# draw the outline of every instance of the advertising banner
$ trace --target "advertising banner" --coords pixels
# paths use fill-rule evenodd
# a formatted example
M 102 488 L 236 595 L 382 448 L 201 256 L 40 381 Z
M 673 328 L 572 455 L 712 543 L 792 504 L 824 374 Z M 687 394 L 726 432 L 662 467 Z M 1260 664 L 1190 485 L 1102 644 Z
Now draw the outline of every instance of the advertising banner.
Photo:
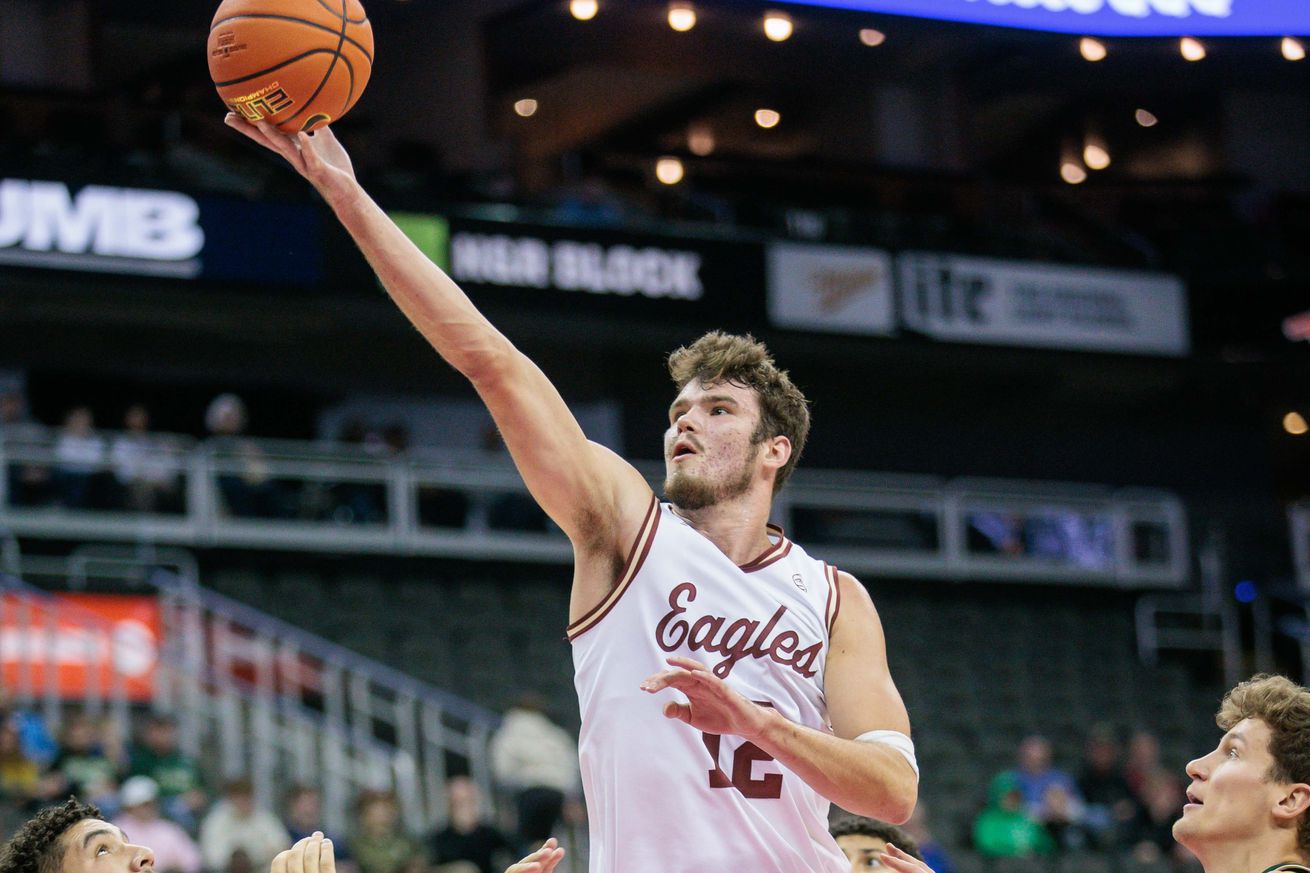
M 1310 4 L 1302 0 L 795 0 L 810 5 L 1008 27 L 1103 36 L 1281 36 L 1310 34 Z
M 1037 264 L 943 254 L 911 252 L 896 258 L 903 328 L 945 341 L 1173 356 L 1186 356 L 1190 348 L 1185 286 L 1174 276 L 1072 266 Z
M 896 330 L 892 258 L 888 253 L 874 249 L 783 243 L 769 245 L 767 254 L 768 308 L 770 319 L 777 326 L 798 329 L 871 335 L 892 334 Z
M 53 680 L 61 698 L 81 698 L 92 692 L 103 695 L 119 687 L 134 701 L 146 701 L 152 697 L 162 634 L 158 600 L 145 596 L 58 594 L 49 600 L 11 595 L 0 596 L 0 679 L 6 688 L 30 687 L 42 693 Z

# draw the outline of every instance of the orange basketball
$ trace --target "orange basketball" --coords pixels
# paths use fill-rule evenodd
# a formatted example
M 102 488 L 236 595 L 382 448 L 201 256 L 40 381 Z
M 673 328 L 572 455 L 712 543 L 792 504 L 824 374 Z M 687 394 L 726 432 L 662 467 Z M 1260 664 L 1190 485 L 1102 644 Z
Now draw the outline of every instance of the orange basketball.
M 209 71 L 221 99 L 233 111 L 252 121 L 267 119 L 284 132 L 309 131 L 335 121 L 345 115 L 360 97 L 370 76 L 374 50 L 373 31 L 359 0 L 223 0 L 212 21 L 207 48 Z

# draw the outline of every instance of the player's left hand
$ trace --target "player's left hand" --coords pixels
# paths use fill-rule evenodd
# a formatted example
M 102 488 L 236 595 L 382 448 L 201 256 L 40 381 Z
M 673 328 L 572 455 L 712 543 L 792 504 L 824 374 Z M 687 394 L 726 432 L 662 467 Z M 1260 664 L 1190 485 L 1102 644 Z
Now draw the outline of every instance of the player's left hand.
M 911 856 L 892 844 L 889 843 L 878 859 L 884 867 L 899 873 L 935 873 L 932 869 L 923 862 Z
M 652 675 L 641 683 L 640 688 L 650 694 L 669 688 L 676 689 L 686 695 L 688 703 L 671 701 L 665 704 L 663 710 L 664 717 L 680 720 L 706 733 L 737 735 L 749 740 L 755 739 L 763 729 L 769 716 L 769 711 L 747 699 L 710 671 L 704 664 L 686 657 L 674 656 L 666 659 L 671 668 Z
M 558 842 L 552 837 L 541 848 L 525 857 L 507 869 L 505 873 L 552 873 L 564 856 L 565 850 L 558 846 Z

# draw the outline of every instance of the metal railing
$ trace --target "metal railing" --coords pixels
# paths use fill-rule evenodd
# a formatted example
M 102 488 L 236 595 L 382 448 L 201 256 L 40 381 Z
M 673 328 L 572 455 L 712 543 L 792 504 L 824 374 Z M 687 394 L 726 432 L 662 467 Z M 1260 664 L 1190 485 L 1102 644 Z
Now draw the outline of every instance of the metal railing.
M 352 446 L 226 438 L 179 449 L 173 501 L 144 512 L 107 502 L 68 505 L 54 484 L 45 493 L 13 487 L 24 471 L 46 469 L 50 482 L 59 482 L 60 460 L 52 443 L 1 444 L 0 527 L 20 536 L 89 539 L 177 545 L 422 555 L 564 563 L 571 559 L 570 543 L 534 505 L 507 456 L 473 451 L 448 451 L 379 458 Z M 961 479 L 802 469 L 778 498 L 773 515 L 797 540 L 832 563 L 861 575 L 946 579 L 992 579 L 1133 587 L 1183 587 L 1190 575 L 1186 514 L 1180 499 L 1168 492 L 1079 484 Z M 664 471 L 659 464 L 643 463 L 637 466 L 657 490 Z M 116 474 L 107 460 L 92 474 L 105 480 Z M 109 487 L 77 494 L 117 493 Z

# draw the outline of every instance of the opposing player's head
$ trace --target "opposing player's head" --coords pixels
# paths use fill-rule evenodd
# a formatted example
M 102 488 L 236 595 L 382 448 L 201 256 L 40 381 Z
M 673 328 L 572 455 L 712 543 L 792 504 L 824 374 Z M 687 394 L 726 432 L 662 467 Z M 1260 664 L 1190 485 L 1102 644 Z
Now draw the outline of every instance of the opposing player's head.
M 900 828 L 894 825 L 862 817 L 848 816 L 831 825 L 830 832 L 851 864 L 851 873 L 883 868 L 881 858 L 889 842 L 918 860 L 923 860 L 916 841 Z
M 153 869 L 154 855 L 150 849 L 130 843 L 120 829 L 104 821 L 99 809 L 71 798 L 62 805 L 44 810 L 21 826 L 14 836 L 0 851 L 0 873 L 148 873 Z
M 668 369 L 679 392 L 669 410 L 670 425 L 663 444 L 666 463 L 665 493 L 673 503 L 684 509 L 697 510 L 760 489 L 764 494 L 775 495 L 793 471 L 803 449 L 810 428 L 809 406 L 803 394 L 774 362 L 766 347 L 752 337 L 712 332 L 669 355 Z
M 1175 838 L 1205 862 L 1207 858 L 1248 845 L 1252 851 L 1272 856 L 1270 863 L 1290 856 L 1310 861 L 1310 691 L 1283 677 L 1259 675 L 1235 687 L 1225 696 L 1215 720 L 1226 732 L 1215 750 L 1189 763 L 1186 771 L 1192 779 L 1183 816 L 1172 828 Z

